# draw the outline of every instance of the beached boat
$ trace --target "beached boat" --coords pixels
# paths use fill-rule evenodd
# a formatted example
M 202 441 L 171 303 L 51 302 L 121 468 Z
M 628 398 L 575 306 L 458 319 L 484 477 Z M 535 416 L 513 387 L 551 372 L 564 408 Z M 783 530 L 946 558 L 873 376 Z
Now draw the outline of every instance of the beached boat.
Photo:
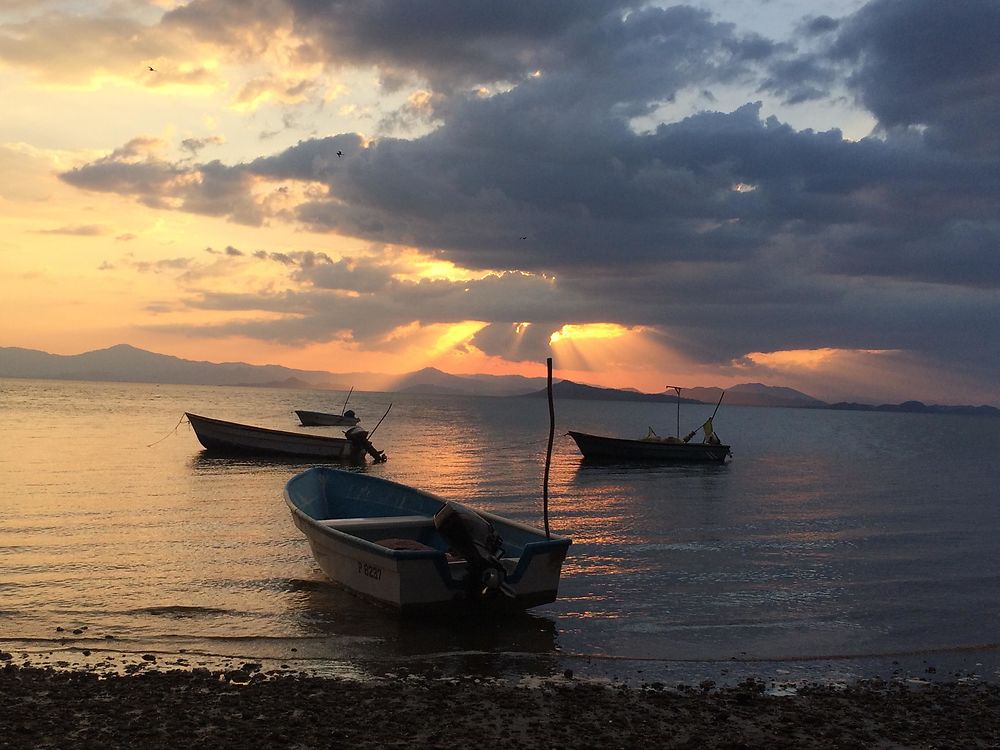
M 338 414 L 303 410 L 294 410 L 302 426 L 348 426 L 357 425 L 360 420 L 352 410 L 348 410 L 342 414 Z
M 363 461 L 366 452 L 377 461 L 385 461 L 385 455 L 373 448 L 367 439 L 368 433 L 356 427 L 348 430 L 344 437 L 333 437 L 264 428 L 185 413 L 200 443 L 209 452 L 232 455 L 287 456 L 331 460 Z
M 730 446 L 722 443 L 686 443 L 676 439 L 629 439 L 594 435 L 570 430 L 568 433 L 576 443 L 584 459 L 627 462 L 634 461 L 671 463 L 698 462 L 723 463 L 731 453 Z
M 295 476 L 286 484 L 284 496 L 294 522 L 307 539 L 317 564 L 330 579 L 353 593 L 405 612 L 429 611 L 459 607 L 513 609 L 525 609 L 556 600 L 561 568 L 572 540 L 557 536 L 547 537 L 544 531 L 490 513 L 480 512 L 411 487 L 361 473 L 316 466 Z

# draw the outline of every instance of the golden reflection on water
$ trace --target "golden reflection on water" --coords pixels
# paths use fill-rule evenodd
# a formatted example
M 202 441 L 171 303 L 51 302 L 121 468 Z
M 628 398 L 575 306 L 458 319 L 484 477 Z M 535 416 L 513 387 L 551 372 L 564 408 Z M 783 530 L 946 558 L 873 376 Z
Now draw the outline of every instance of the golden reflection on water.
M 838 652 L 940 642 L 972 642 L 997 621 L 996 548 L 988 531 L 1000 524 L 991 483 L 968 457 L 1000 442 L 984 421 L 972 447 L 963 422 L 926 447 L 926 423 L 903 416 L 889 424 L 868 415 L 807 413 L 803 410 L 730 410 L 720 426 L 737 455 L 726 467 L 596 466 L 584 463 L 571 440 L 556 432 L 550 484 L 550 529 L 573 538 L 557 600 L 511 625 L 497 628 L 408 625 L 332 587 L 319 571 L 280 496 L 286 481 L 309 463 L 215 458 L 205 455 L 188 425 L 177 423 L 184 410 L 281 429 L 297 430 L 293 408 L 319 408 L 327 394 L 255 389 L 4 381 L 0 413 L 0 481 L 6 492 L 0 510 L 0 637 L 54 639 L 87 625 L 81 643 L 113 632 L 122 643 L 204 639 L 220 648 L 279 650 L 292 641 L 317 658 L 369 659 L 367 669 L 381 669 L 380 658 L 450 649 L 488 653 L 522 649 L 541 656 L 563 650 L 663 657 L 730 655 L 734 649 L 764 654 Z M 369 428 L 391 400 L 395 405 L 373 440 L 390 461 L 363 470 L 540 527 L 547 424 L 544 399 L 462 399 L 355 393 L 351 403 Z M 655 419 L 641 405 L 557 403 L 560 426 L 623 435 Z M 876 426 L 893 440 L 890 452 L 872 435 Z M 945 431 L 950 421 L 930 422 Z

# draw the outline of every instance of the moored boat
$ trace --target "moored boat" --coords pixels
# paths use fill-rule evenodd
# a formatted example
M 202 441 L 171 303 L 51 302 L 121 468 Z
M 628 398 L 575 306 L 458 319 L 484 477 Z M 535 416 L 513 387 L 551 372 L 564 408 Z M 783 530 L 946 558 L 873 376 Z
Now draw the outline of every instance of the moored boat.
M 363 461 L 366 452 L 378 461 L 385 461 L 385 454 L 375 450 L 367 440 L 368 432 L 355 427 L 348 431 L 351 435 L 347 437 L 333 437 L 265 428 L 211 418 L 189 413 L 185 413 L 200 443 L 208 452 L 233 455 L 284 456 L 332 460 Z
M 725 394 L 723 390 L 712 416 L 685 437 L 680 438 L 680 409 L 682 388 L 678 386 L 666 386 L 677 393 L 677 437 L 660 438 L 651 428 L 644 439 L 631 439 L 596 435 L 574 431 L 567 432 L 576 443 L 584 458 L 595 461 L 685 463 L 724 463 L 731 454 L 731 445 L 723 444 L 714 430 L 713 422 Z M 704 430 L 704 439 L 697 443 L 690 442 L 699 430 Z
M 356 416 L 354 410 L 347 410 L 347 405 L 353 392 L 352 386 L 346 398 L 340 414 L 303 410 L 294 410 L 303 426 L 350 426 L 357 425 L 360 420 Z
M 352 410 L 348 410 L 342 414 L 338 414 L 303 410 L 294 410 L 302 426 L 348 426 L 357 425 L 360 420 Z
M 628 462 L 633 461 L 674 463 L 695 462 L 724 463 L 731 452 L 730 445 L 719 443 L 686 443 L 680 440 L 648 439 L 630 439 L 595 435 L 574 431 L 569 432 L 584 458 L 592 460 L 606 460 Z
M 361 473 L 316 466 L 295 476 L 286 484 L 284 496 L 294 522 L 306 537 L 318 565 L 331 580 L 354 593 L 404 612 L 429 611 L 459 607 L 511 609 L 526 609 L 556 600 L 561 570 L 571 540 L 489 513 L 476 511 L 421 490 Z

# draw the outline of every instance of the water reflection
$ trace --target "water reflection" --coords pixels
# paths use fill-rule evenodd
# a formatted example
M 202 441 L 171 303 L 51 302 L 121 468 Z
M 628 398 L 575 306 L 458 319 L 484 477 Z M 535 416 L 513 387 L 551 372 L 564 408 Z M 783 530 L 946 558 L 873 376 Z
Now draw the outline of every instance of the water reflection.
M 588 458 L 581 458 L 576 473 L 578 477 L 627 474 L 631 476 L 640 476 L 644 475 L 689 477 L 706 476 L 716 476 L 729 470 L 729 464 L 700 463 L 659 464 L 646 461 L 613 461 Z
M 556 671 L 559 652 L 557 627 L 552 619 L 536 612 L 513 612 L 501 616 L 463 610 L 437 615 L 402 616 L 394 611 L 359 598 L 325 579 L 292 579 L 288 581 L 290 593 L 289 614 L 312 640 L 307 656 L 318 659 L 346 657 L 372 674 L 381 674 L 403 662 L 411 672 L 431 674 L 475 674 L 490 677 L 502 677 L 516 667 L 520 671 L 544 676 Z M 343 654 L 345 644 L 354 644 L 350 654 Z
M 499 626 L 458 621 L 414 626 L 336 589 L 318 573 L 280 495 L 289 477 L 313 464 L 310 460 L 208 456 L 177 417 L 187 411 L 287 428 L 308 394 L 291 390 L 4 381 L 0 423 L 8 450 L 0 459 L 0 486 L 9 487 L 0 516 L 0 603 L 5 638 L 62 638 L 57 626 L 173 647 L 181 639 L 208 638 L 214 647 L 242 654 L 246 643 L 292 661 L 291 646 L 331 660 L 340 652 L 377 670 L 393 657 L 465 669 L 479 659 L 495 672 L 509 659 L 531 659 L 545 666 L 565 652 L 648 658 L 717 658 L 889 652 L 938 645 L 983 643 L 997 630 L 1000 564 L 993 532 L 1000 524 L 995 467 L 981 459 L 1000 445 L 1000 420 L 742 407 L 725 410 L 725 436 L 739 450 L 733 462 L 719 465 L 596 465 L 583 461 L 570 438 L 555 441 L 550 482 L 550 528 L 573 538 L 556 602 Z M 548 418 L 542 401 L 355 393 L 351 402 L 360 415 L 381 414 L 391 399 L 397 404 L 374 437 L 389 453 L 388 464 L 352 467 L 538 525 Z M 556 407 L 560 422 L 587 431 L 627 434 L 650 420 L 649 405 L 565 400 Z M 317 406 L 330 394 L 315 392 Z
M 220 455 L 214 452 L 202 451 L 189 460 L 188 465 L 191 471 L 212 474 L 238 473 L 279 472 L 286 473 L 291 476 L 314 466 L 329 466 L 347 471 L 367 472 L 373 467 L 367 462 L 318 462 L 295 457 L 232 455 Z

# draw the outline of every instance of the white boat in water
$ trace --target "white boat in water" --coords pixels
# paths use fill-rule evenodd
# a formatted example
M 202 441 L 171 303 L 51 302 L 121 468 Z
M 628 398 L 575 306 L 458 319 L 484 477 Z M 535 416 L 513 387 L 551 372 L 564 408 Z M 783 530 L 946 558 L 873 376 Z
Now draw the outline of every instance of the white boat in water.
M 475 608 L 525 609 L 556 600 L 561 568 L 572 540 L 489 513 L 479 512 L 411 487 L 361 473 L 316 466 L 295 476 L 286 484 L 284 496 L 296 526 L 303 532 L 321 569 L 330 579 L 356 594 L 405 612 L 422 611 L 468 606 Z
M 367 439 L 368 433 L 356 427 L 348 430 L 344 437 L 334 437 L 264 428 L 185 413 L 199 441 L 208 452 L 231 455 L 282 456 L 330 460 L 362 461 L 367 452 L 377 462 L 385 461 L 385 454 L 375 449 Z

